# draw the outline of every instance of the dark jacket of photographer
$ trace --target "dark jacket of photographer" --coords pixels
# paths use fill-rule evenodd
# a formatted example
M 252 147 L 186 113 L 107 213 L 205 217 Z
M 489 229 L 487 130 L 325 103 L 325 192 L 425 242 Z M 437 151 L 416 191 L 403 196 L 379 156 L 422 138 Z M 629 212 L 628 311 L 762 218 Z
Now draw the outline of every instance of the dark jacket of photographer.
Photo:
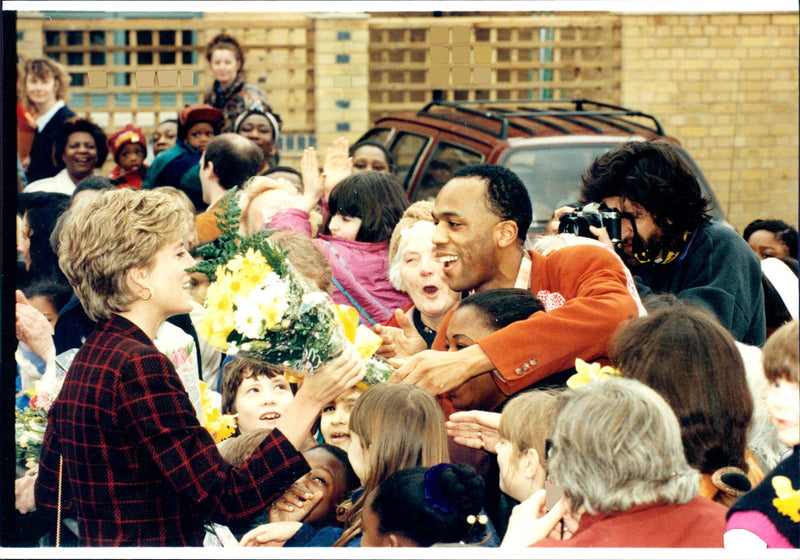
M 638 267 L 633 271 L 641 299 L 653 293 L 672 293 L 682 300 L 693 301 L 710 309 L 737 340 L 746 344 L 761 346 L 765 341 L 766 332 L 764 308 L 764 300 L 759 259 L 747 244 L 732 228 L 716 223 L 706 223 L 700 225 L 689 239 L 686 247 L 675 261 L 669 264 Z

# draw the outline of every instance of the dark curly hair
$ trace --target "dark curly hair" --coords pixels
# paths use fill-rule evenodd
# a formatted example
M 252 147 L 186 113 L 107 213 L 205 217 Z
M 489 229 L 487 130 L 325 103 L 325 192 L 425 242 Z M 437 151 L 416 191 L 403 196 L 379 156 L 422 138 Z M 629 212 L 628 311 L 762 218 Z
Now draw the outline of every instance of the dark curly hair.
M 489 164 L 478 164 L 461 168 L 452 177 L 481 177 L 487 181 L 487 205 L 496 215 L 504 220 L 514 221 L 518 227 L 518 239 L 525 241 L 532 218 L 532 208 L 529 194 L 522 180 L 513 172 L 505 167 Z
M 97 159 L 96 168 L 101 168 L 107 157 L 109 149 L 107 143 L 107 137 L 104 131 L 96 124 L 86 118 L 74 117 L 65 121 L 63 126 L 56 137 L 53 146 L 52 158 L 55 165 L 63 169 L 64 165 L 60 159 L 66 148 L 70 135 L 77 132 L 85 132 L 91 135 L 95 142 L 97 153 Z
M 596 158 L 582 177 L 583 184 L 581 195 L 583 202 L 600 202 L 606 198 L 618 196 L 639 204 L 651 214 L 657 226 L 665 232 L 678 233 L 694 230 L 697 226 L 710 220 L 707 210 L 708 202 L 703 196 L 695 174 L 674 146 L 660 140 L 628 142 Z
M 379 519 L 378 530 L 383 534 L 393 533 L 403 535 L 421 547 L 429 547 L 436 543 L 474 542 L 481 536 L 482 531 L 476 531 L 476 523 L 469 524 L 468 516 L 480 516 L 484 493 L 484 481 L 471 466 L 464 464 L 454 465 L 443 463 L 429 468 L 417 467 L 397 471 L 385 479 L 374 492 L 370 507 Z
M 788 224 L 780 220 L 772 220 L 756 219 L 745 227 L 743 234 L 743 238 L 747 241 L 754 232 L 761 230 L 768 231 L 775 234 L 776 238 L 788 248 L 790 257 L 798 259 L 798 234 L 797 230 Z

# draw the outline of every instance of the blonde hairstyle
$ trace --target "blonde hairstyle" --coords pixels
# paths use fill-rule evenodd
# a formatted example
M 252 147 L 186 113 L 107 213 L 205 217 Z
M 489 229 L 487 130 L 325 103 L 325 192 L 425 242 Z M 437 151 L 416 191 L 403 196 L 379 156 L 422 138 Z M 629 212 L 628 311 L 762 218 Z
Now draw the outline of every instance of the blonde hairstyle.
M 258 429 L 227 439 L 218 446 L 218 449 L 222 458 L 234 467 L 238 468 L 251 457 L 254 451 L 259 447 L 266 437 L 273 430 L 270 428 Z
M 172 186 L 160 186 L 153 189 L 168 194 L 185 207 L 190 213 L 189 222 L 188 220 L 190 235 L 190 249 L 195 247 L 198 243 L 198 233 L 195 219 L 196 209 L 190 198 L 184 191 Z
M 69 75 L 61 64 L 48 57 L 42 57 L 38 58 L 33 58 L 25 61 L 21 72 L 19 85 L 22 102 L 25 107 L 30 110 L 34 110 L 35 107 L 26 94 L 26 83 L 29 75 L 43 80 L 52 75 L 55 79 L 57 83 L 56 92 L 56 99 L 61 100 L 68 101 L 69 97 L 69 87 L 71 80 Z
M 239 232 L 242 235 L 251 235 L 254 231 L 247 231 L 246 223 L 248 210 L 253 200 L 260 195 L 271 190 L 278 190 L 283 191 L 291 195 L 298 195 L 299 191 L 288 180 L 272 178 L 258 175 L 252 177 L 246 181 L 241 190 L 238 202 L 241 213 Z
M 798 320 L 794 320 L 783 325 L 771 334 L 763 348 L 763 358 L 764 374 L 768 381 L 772 382 L 783 379 L 797 383 L 800 376 L 800 352 L 798 346 L 798 334 L 800 330 Z
M 277 247 L 288 252 L 288 259 L 300 275 L 311 282 L 321 291 L 332 294 L 334 287 L 332 266 L 326 257 L 317 247 L 308 235 L 282 230 L 278 230 L 271 234 L 270 238 Z
M 126 311 L 140 297 L 128 287 L 127 274 L 131 268 L 152 266 L 155 254 L 168 243 L 185 238 L 188 233 L 189 212 L 167 194 L 151 190 L 142 191 L 126 188 L 107 191 L 73 208 L 59 235 L 59 266 L 68 279 L 88 316 L 95 321 L 106 319 L 112 314 Z
M 624 378 L 612 378 L 591 383 L 578 389 L 567 399 L 557 419 L 549 461 L 551 476 L 569 500 L 573 512 L 583 505 L 590 514 L 626 511 L 635 506 L 654 503 L 679 504 L 688 502 L 699 494 L 699 472 L 688 465 L 684 452 L 678 419 L 670 406 L 657 392 L 636 380 Z
M 563 400 L 558 397 L 564 391 L 549 389 L 525 392 L 517 395 L 510 399 L 504 407 L 500 418 L 499 431 L 499 436 L 512 444 L 514 452 L 517 456 L 526 452 L 530 449 L 534 449 L 539 455 L 539 461 L 543 469 L 547 469 L 546 450 L 546 442 L 553 434 L 559 410 L 563 405 Z
M 350 418 L 350 430 L 358 435 L 365 450 L 370 450 L 364 453 L 366 477 L 364 491 L 356 502 L 349 500 L 341 506 L 346 529 L 334 546 L 343 546 L 361 532 L 361 515 L 366 498 L 383 480 L 396 471 L 417 466 L 429 467 L 449 461 L 444 415 L 437 401 L 429 392 L 412 385 L 389 383 L 381 383 L 370 388 L 361 395 L 354 405 Z

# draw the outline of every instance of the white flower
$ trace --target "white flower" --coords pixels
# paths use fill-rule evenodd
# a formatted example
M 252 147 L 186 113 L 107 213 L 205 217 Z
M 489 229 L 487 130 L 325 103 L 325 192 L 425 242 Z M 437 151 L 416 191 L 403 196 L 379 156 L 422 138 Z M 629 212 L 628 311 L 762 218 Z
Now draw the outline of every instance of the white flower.
M 244 296 L 239 298 L 237 302 L 237 308 L 234 314 L 234 322 L 236 330 L 248 339 L 261 339 L 268 328 L 272 328 L 281 321 L 288 308 L 287 297 L 288 285 L 279 278 L 276 274 L 272 273 L 263 287 L 253 290 Z

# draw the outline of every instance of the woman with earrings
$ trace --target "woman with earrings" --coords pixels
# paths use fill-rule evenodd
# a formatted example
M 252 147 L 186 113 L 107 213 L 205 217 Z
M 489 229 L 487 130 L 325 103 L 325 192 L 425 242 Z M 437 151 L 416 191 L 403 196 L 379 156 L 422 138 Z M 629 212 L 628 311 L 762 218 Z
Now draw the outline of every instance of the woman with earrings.
M 80 545 L 99 546 L 202 546 L 205 520 L 226 524 L 252 519 L 310 468 L 297 450 L 325 405 L 364 376 L 364 368 L 356 351 L 348 346 L 342 355 L 306 380 L 278 423 L 245 463 L 235 469 L 220 456 L 213 438 L 200 423 L 173 365 L 152 343 L 161 324 L 170 316 L 191 311 L 188 268 L 195 264 L 186 247 L 191 214 L 167 193 L 121 189 L 107 192 L 74 208 L 59 235 L 59 263 L 89 317 L 98 324 L 75 356 L 60 393 L 49 413 L 35 493 L 38 512 L 47 520 L 77 517 Z

